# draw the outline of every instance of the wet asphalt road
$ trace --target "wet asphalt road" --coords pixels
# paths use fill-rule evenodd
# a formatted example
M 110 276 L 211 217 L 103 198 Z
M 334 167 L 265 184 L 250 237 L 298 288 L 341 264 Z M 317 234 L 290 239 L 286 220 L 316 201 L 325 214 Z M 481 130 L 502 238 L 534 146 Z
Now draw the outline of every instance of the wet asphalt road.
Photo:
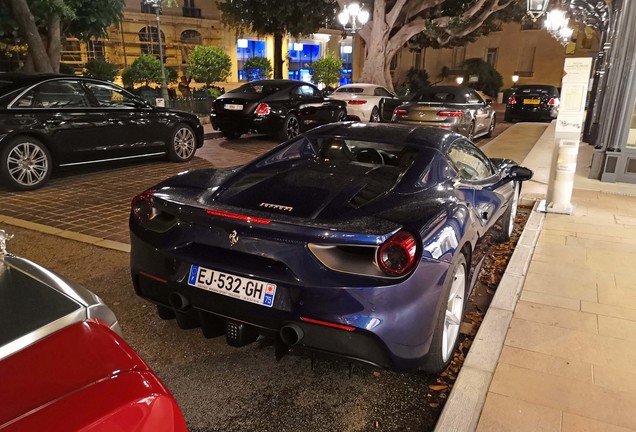
M 85 286 L 100 296 L 113 310 L 119 319 L 126 339 L 157 373 L 177 399 L 191 431 L 246 431 L 427 431 L 433 428 L 441 407 L 432 408 L 429 404 L 435 400 L 428 387 L 431 377 L 421 373 L 400 374 L 357 365 L 350 371 L 350 364 L 343 360 L 319 358 L 313 363 L 306 353 L 292 353 L 278 362 L 274 359 L 274 348 L 263 340 L 242 348 L 227 346 L 223 337 L 206 340 L 199 329 L 180 330 L 174 321 L 163 321 L 156 315 L 154 306 L 135 296 L 130 279 L 128 254 L 11 226 L 0 223 L 0 228 L 15 234 L 15 239 L 10 242 L 10 251 L 43 265 Z M 123 174 L 113 181 L 126 182 L 128 175 L 134 175 L 136 165 L 131 165 L 129 174 Z M 499 123 L 496 133 L 500 133 L 510 125 Z M 480 138 L 478 145 L 487 142 Z M 2 210 L 0 195 L 0 215 Z

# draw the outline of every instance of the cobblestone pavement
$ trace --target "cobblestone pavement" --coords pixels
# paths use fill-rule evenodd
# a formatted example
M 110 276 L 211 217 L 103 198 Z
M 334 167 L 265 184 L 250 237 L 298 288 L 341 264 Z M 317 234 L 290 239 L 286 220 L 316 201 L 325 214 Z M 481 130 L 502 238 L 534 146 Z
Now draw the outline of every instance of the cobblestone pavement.
M 0 185 L 0 214 L 78 233 L 125 243 L 129 242 L 127 225 L 131 198 L 160 181 L 183 171 L 193 169 L 242 165 L 275 146 L 276 142 L 248 136 L 236 141 L 227 141 L 223 139 L 208 139 L 192 161 L 182 164 L 172 163 L 161 160 L 143 161 L 77 168 L 57 171 L 44 187 L 35 191 L 21 192 L 12 192 Z

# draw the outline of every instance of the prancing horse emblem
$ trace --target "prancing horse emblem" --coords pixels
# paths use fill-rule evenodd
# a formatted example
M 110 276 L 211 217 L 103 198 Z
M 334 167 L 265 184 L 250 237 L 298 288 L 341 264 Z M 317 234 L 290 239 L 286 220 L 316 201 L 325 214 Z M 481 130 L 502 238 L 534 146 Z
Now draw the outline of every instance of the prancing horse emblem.
M 238 242 L 239 238 L 238 234 L 236 230 L 233 230 L 229 235 L 230 246 L 233 246 Z

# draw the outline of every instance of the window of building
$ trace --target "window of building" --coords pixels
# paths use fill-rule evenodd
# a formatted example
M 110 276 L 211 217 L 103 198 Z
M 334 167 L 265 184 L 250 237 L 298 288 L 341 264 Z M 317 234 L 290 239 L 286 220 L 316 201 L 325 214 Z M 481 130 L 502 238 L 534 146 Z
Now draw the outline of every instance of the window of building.
M 183 5 L 183 17 L 201 18 L 201 9 L 196 7 L 195 4 L 195 0 L 184 0 Z
M 496 68 L 497 58 L 497 48 L 488 48 L 486 52 L 486 56 L 485 60 L 488 64 L 494 68 Z
M 353 50 L 352 41 L 352 37 L 347 37 L 340 45 L 340 59 L 342 63 L 341 76 L 339 84 L 342 85 L 351 83 L 352 79 Z
M 453 50 L 452 69 L 459 69 L 462 67 L 465 60 L 465 47 L 463 46 L 461 47 L 455 47 Z
M 202 45 L 202 36 L 198 31 L 194 30 L 186 30 L 181 33 L 180 39 L 181 45 L 180 47 L 182 60 L 182 64 L 186 64 L 188 56 L 192 48 L 196 45 Z
M 105 59 L 105 55 L 104 42 L 101 40 L 87 40 L 87 55 L 89 60 L 100 59 Z
M 518 54 L 517 65 L 516 69 L 515 74 L 522 76 L 532 76 L 536 47 L 522 47 Z
M 290 42 L 288 46 L 289 64 L 289 78 L 291 79 L 305 81 L 311 81 L 311 64 L 320 58 L 321 53 L 320 44 L 318 43 L 305 42 L 299 43 L 292 43 Z
M 413 61 L 413 66 L 414 70 L 418 71 L 421 69 L 422 63 L 422 54 L 421 50 L 414 52 Z
M 240 81 L 246 81 L 248 78 L 244 70 L 245 62 L 251 57 L 267 57 L 266 52 L 266 42 L 257 40 L 239 39 L 237 42 L 237 58 L 238 76 Z
M 141 29 L 138 34 L 140 42 L 140 46 L 141 54 L 147 54 L 156 56 L 159 60 L 160 55 L 159 44 L 159 35 L 157 27 L 152 26 L 148 26 Z M 161 32 L 161 40 L 164 47 L 165 47 L 165 37 L 163 32 Z M 166 56 L 164 54 L 164 64 L 166 60 Z

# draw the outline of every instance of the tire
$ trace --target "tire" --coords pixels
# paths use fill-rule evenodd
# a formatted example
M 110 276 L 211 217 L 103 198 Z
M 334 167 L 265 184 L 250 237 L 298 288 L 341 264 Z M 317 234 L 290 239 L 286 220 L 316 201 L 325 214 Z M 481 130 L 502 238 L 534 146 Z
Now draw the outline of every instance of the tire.
M 299 135 L 300 131 L 300 122 L 297 116 L 293 114 L 288 114 L 286 118 L 284 119 L 281 131 L 280 132 L 279 137 L 281 141 L 286 141 L 295 137 L 295 136 Z
M 168 159 L 173 162 L 187 162 L 193 158 L 196 150 L 197 144 L 196 136 L 192 128 L 185 124 L 179 124 L 173 133 L 168 150 Z
M 468 266 L 464 252 L 459 252 L 450 269 L 441 293 L 442 304 L 435 320 L 435 327 L 430 348 L 420 369 L 426 372 L 436 374 L 442 372 L 451 361 L 459 340 L 459 331 L 468 295 Z
M 493 135 L 496 124 L 496 115 L 493 115 L 486 137 L 491 138 Z
M 377 106 L 374 106 L 374 107 L 370 115 L 370 117 L 369 122 L 380 122 L 381 120 L 379 110 Z
M 514 227 L 517 210 L 519 196 L 520 190 L 520 186 L 519 182 L 515 182 L 512 200 L 508 208 L 502 217 L 502 228 L 499 237 L 496 239 L 500 242 L 510 241 Z
M 341 110 L 341 111 L 338 112 L 336 116 L 336 121 L 338 122 L 342 122 L 347 120 L 347 116 L 346 112 Z
M 512 123 L 513 121 L 513 119 L 510 113 L 506 109 L 504 116 L 504 121 L 507 122 Z
M 241 132 L 233 129 L 221 129 L 221 132 L 222 136 L 228 139 L 238 139 L 242 134 Z
M 12 139 L 0 152 L 0 177 L 10 188 L 18 190 L 32 190 L 37 189 L 44 185 L 51 175 L 52 169 L 52 158 L 50 153 L 44 144 L 40 141 L 34 138 L 26 136 L 23 136 Z

